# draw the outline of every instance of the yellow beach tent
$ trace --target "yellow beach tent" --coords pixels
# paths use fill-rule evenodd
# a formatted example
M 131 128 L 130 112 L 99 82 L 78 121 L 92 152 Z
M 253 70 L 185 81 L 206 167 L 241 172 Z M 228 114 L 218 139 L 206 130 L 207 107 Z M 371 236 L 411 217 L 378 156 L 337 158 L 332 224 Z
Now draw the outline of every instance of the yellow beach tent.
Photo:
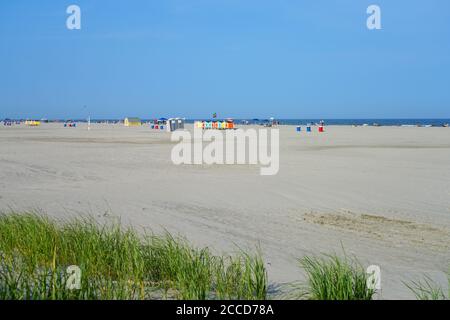
M 40 125 L 40 121 L 34 120 L 26 120 L 25 123 L 25 125 L 32 126 L 38 126 Z
M 124 125 L 128 127 L 131 126 L 141 126 L 141 120 L 139 118 L 133 117 L 128 117 L 130 118 L 125 118 L 124 123 Z

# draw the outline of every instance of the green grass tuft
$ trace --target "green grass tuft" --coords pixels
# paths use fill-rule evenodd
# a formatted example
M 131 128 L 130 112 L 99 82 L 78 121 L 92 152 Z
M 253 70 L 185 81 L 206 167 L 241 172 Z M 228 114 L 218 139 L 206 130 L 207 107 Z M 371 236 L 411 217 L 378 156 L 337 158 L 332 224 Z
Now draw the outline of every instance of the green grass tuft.
M 367 287 L 367 281 L 369 276 L 361 265 L 355 260 L 351 260 L 346 257 L 341 259 L 336 254 L 323 257 L 310 257 L 306 256 L 300 259 L 300 265 L 305 270 L 307 277 L 307 284 L 302 288 L 300 296 L 304 298 L 316 300 L 371 300 L 375 292 Z
M 414 294 L 417 300 L 450 300 L 450 271 L 449 269 L 448 280 L 448 291 L 447 296 L 444 292 L 444 289 L 441 287 L 429 277 L 427 276 L 422 280 L 416 281 L 412 281 L 410 284 L 406 283 L 405 284 Z
M 80 218 L 63 222 L 58 222 L 37 214 L 0 214 L 0 299 L 165 299 L 265 299 L 267 295 L 267 274 L 260 254 L 254 255 L 243 253 L 232 256 L 215 256 L 207 248 L 199 249 L 193 247 L 183 239 L 175 238 L 169 234 L 162 235 L 140 236 L 133 228 L 124 228 L 119 224 L 101 225 L 91 218 Z M 66 278 L 66 268 L 71 265 L 79 266 L 82 272 L 81 290 L 69 290 L 65 288 Z

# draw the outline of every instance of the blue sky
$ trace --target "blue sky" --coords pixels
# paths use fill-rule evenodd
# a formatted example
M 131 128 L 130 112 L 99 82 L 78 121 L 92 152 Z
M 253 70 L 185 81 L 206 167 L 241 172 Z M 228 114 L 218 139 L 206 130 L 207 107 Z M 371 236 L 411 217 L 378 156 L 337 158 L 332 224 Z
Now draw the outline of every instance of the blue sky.
M 209 117 L 214 111 L 221 117 L 249 118 L 258 117 L 297 118 L 450 118 L 450 2 L 446 0 L 380 0 L 376 1 L 356 0 L 76 0 L 70 1 L 50 0 L 0 1 L 0 117 L 86 118 L 88 114 L 95 118 L 118 118 L 129 116 L 148 118 L 160 116 Z M 371 3 L 381 6 L 382 30 L 367 30 L 366 25 L 366 9 Z M 82 12 L 82 30 L 66 29 L 66 8 L 72 4 L 80 5 Z

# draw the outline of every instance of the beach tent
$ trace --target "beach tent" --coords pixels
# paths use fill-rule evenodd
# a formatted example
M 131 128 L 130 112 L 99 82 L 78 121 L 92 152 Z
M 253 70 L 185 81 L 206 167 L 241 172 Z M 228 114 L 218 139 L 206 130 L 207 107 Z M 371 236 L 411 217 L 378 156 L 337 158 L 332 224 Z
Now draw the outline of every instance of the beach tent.
M 194 121 L 194 128 L 213 129 L 217 129 L 222 130 L 229 129 L 233 129 L 235 128 L 234 124 L 234 120 L 229 118 L 230 119 L 222 120 L 212 120 Z
M 167 118 L 161 117 L 163 118 L 159 118 L 157 121 L 156 119 L 157 123 L 157 124 L 162 125 L 166 125 L 168 120 Z
M 184 129 L 184 123 L 185 123 L 184 119 L 180 118 L 169 118 L 171 119 L 167 119 L 167 131 L 171 132 L 180 129 Z
M 32 126 L 40 126 L 40 121 L 36 120 L 26 120 L 25 123 L 25 125 Z
M 124 125 L 128 127 L 131 126 L 140 126 L 141 124 L 141 120 L 139 118 L 135 117 L 126 117 L 124 121 Z
M 234 129 L 234 120 L 230 118 L 226 119 L 226 129 Z
M 203 125 L 202 121 L 195 121 L 194 123 L 194 127 L 200 129 L 204 128 L 203 127 Z

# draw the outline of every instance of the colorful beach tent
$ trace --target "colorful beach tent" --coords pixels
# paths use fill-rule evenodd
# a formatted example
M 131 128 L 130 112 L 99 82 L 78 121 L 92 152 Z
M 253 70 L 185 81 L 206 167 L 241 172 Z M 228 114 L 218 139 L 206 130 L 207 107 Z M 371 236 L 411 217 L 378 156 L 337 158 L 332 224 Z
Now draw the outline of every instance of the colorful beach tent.
M 139 118 L 135 117 L 126 117 L 124 121 L 124 125 L 128 127 L 131 126 L 140 126 L 141 124 L 141 120 Z
M 32 126 L 40 126 L 40 121 L 36 120 L 26 120 L 25 123 L 25 125 Z

